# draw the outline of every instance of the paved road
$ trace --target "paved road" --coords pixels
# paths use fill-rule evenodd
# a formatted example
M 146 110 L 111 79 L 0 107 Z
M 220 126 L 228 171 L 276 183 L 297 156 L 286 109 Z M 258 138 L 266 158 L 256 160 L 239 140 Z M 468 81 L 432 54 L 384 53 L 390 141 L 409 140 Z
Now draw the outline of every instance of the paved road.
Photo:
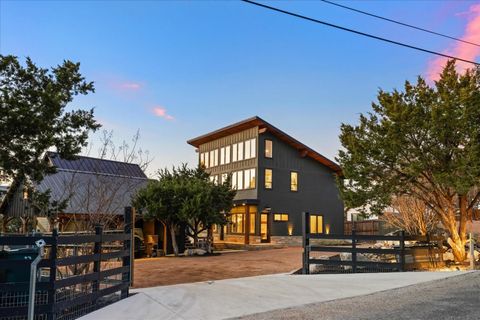
M 456 319 L 469 320 L 480 320 L 480 272 L 476 272 L 391 290 L 374 293 L 369 295 L 312 304 L 242 317 L 237 319 L 247 320 L 316 319 L 334 320 L 353 319 L 366 319 L 370 320 L 381 319 L 387 319 L 391 320 L 402 319 L 419 319 L 450 320 Z
M 273 311 L 288 308 L 295 308 L 299 306 L 361 296 L 367 297 L 375 293 L 411 285 L 426 284 L 430 281 L 443 279 L 465 274 L 464 272 L 394 272 L 388 273 L 298 275 L 281 274 L 221 280 L 136 289 L 137 294 L 89 314 L 82 319 L 97 320 L 101 319 L 132 320 L 162 319 L 205 320 L 225 319 L 267 312 L 274 313 L 263 315 L 265 319 L 278 319 L 287 314 L 284 319 L 296 318 L 317 319 L 327 318 L 328 312 L 333 315 L 342 314 L 329 307 L 319 313 L 312 305 L 310 313 L 300 313 L 299 309 L 291 311 Z M 344 315 L 344 319 L 357 319 L 356 306 L 363 304 L 361 299 L 340 308 Z M 388 294 L 375 301 L 371 309 L 388 308 L 392 301 Z M 387 319 L 382 312 L 379 318 Z M 247 319 L 258 319 L 257 315 Z M 364 319 L 371 319 L 367 315 Z

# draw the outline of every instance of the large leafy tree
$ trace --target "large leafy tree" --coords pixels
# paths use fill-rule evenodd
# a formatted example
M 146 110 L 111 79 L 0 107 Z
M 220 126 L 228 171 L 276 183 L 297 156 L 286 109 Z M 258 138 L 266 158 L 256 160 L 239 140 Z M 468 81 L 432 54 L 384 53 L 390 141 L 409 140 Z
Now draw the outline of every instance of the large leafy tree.
M 87 82 L 80 72 L 80 64 L 67 61 L 49 70 L 36 66 L 30 58 L 26 59 L 25 65 L 20 64 L 17 57 L 9 55 L 5 56 L 0 55 L 0 167 L 7 176 L 24 183 L 36 182 L 41 181 L 44 175 L 55 172 L 55 168 L 51 167 L 44 159 L 45 152 L 52 148 L 56 149 L 64 159 L 72 159 L 87 143 L 88 133 L 100 127 L 93 117 L 93 109 L 85 110 L 81 109 L 75 110 L 67 108 L 76 95 L 86 95 L 94 91 L 93 82 Z
M 479 68 L 460 74 L 455 71 L 455 61 L 448 61 L 439 79 L 431 87 L 420 76 L 415 84 L 406 81 L 403 91 L 386 92 L 381 90 L 378 95 L 378 102 L 372 104 L 373 112 L 360 116 L 360 124 L 356 126 L 342 124 L 340 138 L 344 150 L 340 151 L 338 159 L 343 169 L 344 179 L 340 184 L 343 197 L 348 207 L 368 206 L 373 212 L 379 213 L 391 203 L 392 197 L 406 195 L 414 197 L 425 203 L 437 216 L 449 234 L 448 240 L 456 260 L 461 261 L 465 259 L 466 225 L 480 199 L 480 72 Z

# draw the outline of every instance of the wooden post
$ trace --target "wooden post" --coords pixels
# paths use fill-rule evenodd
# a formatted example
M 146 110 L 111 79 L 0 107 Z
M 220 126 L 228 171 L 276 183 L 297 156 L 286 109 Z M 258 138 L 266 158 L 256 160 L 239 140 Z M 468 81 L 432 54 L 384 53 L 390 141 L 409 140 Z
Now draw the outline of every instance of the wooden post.
M 99 238 L 95 243 L 94 248 L 94 254 L 98 254 L 99 256 L 98 260 L 94 260 L 93 272 L 99 274 L 101 270 L 101 260 L 102 242 L 102 238 L 103 230 L 102 226 L 96 224 L 95 229 L 95 234 L 100 237 Z M 96 293 L 99 289 L 99 287 L 100 279 L 98 278 L 92 282 L 92 291 Z
M 303 229 L 302 231 L 303 255 L 302 274 L 309 274 L 309 270 L 310 270 L 309 266 L 310 252 L 310 214 L 307 212 L 302 212 L 302 223 Z
M 405 231 L 402 230 L 401 232 L 400 249 L 400 271 L 405 271 Z
M 47 293 L 48 297 L 48 304 L 50 305 L 50 309 L 47 316 L 47 320 L 56 320 L 55 298 L 56 294 L 55 284 L 56 280 L 57 266 L 57 257 L 58 235 L 58 230 L 53 228 L 52 237 L 52 244 L 50 250 L 50 267 L 49 284 L 50 286 Z
M 123 257 L 122 266 L 129 266 L 129 272 L 123 273 L 122 276 L 122 283 L 129 283 L 129 286 L 134 285 L 133 284 L 133 265 L 132 261 L 133 257 L 132 249 L 134 248 L 133 241 L 132 223 L 133 219 L 133 212 L 132 207 L 125 207 L 124 218 L 124 233 L 129 235 L 129 240 L 124 240 L 123 243 L 124 250 L 128 250 L 130 255 Z M 121 299 L 128 297 L 129 293 L 129 287 L 127 287 L 121 291 Z
M 246 205 L 245 212 L 245 229 L 244 227 L 245 233 L 245 238 L 244 242 L 248 245 L 249 244 L 250 228 L 250 206 L 248 205 Z
M 355 273 L 357 272 L 357 260 L 356 241 L 356 231 L 354 227 L 352 230 L 351 237 L 352 235 L 352 251 L 351 255 L 352 263 L 352 272 Z

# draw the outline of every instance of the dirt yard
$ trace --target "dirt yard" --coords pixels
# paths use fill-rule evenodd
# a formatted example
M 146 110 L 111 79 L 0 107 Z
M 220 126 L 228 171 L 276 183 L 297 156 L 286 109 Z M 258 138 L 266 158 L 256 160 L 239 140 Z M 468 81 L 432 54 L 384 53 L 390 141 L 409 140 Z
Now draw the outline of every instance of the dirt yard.
M 302 247 L 292 247 L 288 248 L 250 251 L 231 253 L 222 253 L 221 255 L 204 257 L 200 256 L 194 257 L 167 257 L 143 259 L 139 259 L 135 260 L 134 287 L 137 288 L 214 280 L 280 273 L 293 271 L 299 269 L 302 264 Z

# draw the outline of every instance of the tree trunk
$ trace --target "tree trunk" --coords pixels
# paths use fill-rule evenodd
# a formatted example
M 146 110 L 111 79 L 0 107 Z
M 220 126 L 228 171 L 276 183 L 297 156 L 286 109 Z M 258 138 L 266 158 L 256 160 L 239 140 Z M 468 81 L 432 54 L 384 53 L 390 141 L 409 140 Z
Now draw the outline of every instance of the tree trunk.
M 455 212 L 455 208 L 452 206 L 449 208 L 445 218 L 442 219 L 442 223 L 447 230 L 449 234 L 449 238 L 446 240 L 451 247 L 456 262 L 463 262 L 466 257 L 465 243 L 466 244 L 466 207 L 460 197 L 460 204 L 459 202 L 460 212 L 460 220 L 457 228 L 457 224 Z M 464 212 L 461 211 L 465 210 Z
M 207 240 L 206 249 L 208 253 L 212 253 L 213 251 L 214 240 L 213 235 L 213 226 L 210 226 L 207 230 Z
M 179 254 L 179 251 L 176 239 L 175 230 L 175 226 L 176 225 L 172 224 L 170 226 L 170 231 L 172 243 L 172 245 L 174 252 L 174 254 L 177 258 Z

